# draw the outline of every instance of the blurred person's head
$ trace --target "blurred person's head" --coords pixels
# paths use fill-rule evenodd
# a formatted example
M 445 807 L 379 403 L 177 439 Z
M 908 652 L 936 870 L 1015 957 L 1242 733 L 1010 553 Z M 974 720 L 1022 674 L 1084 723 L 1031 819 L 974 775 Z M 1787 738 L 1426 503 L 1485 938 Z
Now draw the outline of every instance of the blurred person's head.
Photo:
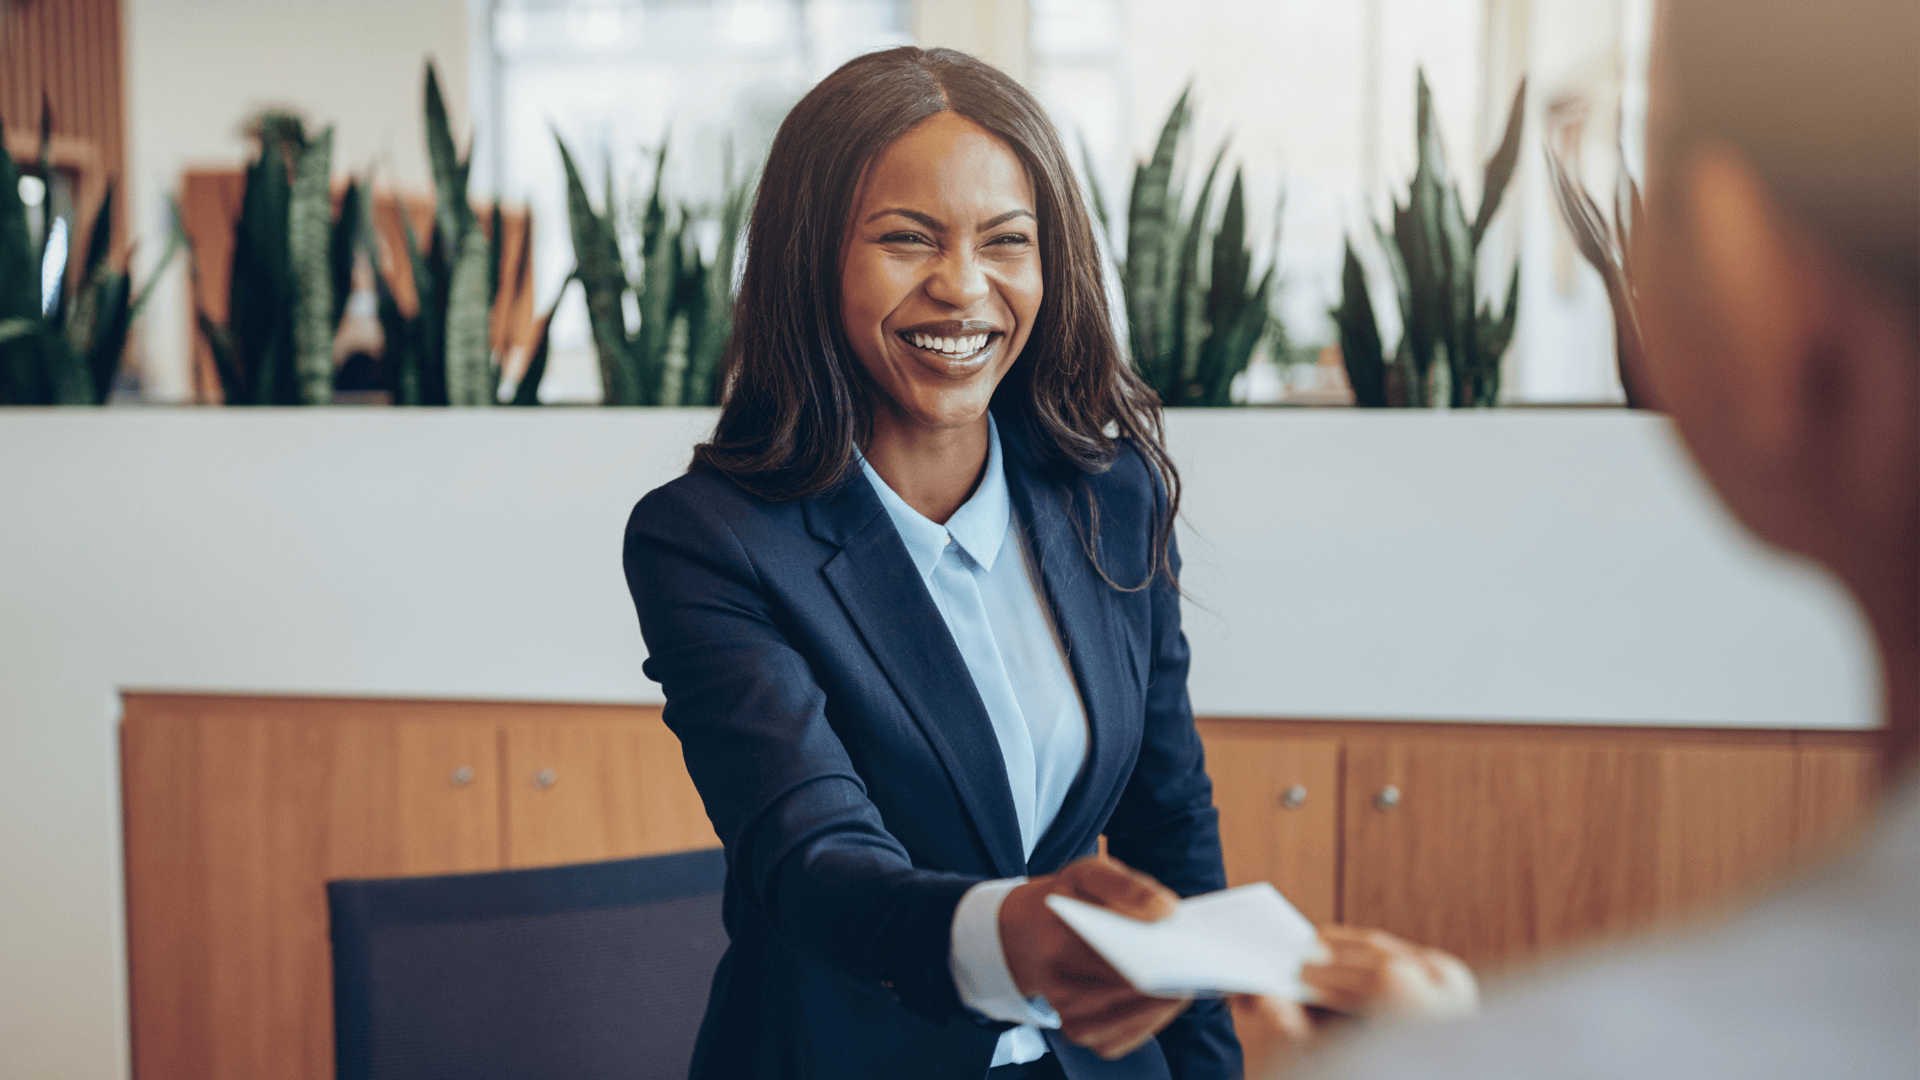
M 1911 763 L 1920 737 L 1920 671 L 1920 5 L 1911 0 L 1668 0 L 1655 44 L 1646 225 L 1636 242 L 1635 267 L 1653 389 L 1703 470 L 1735 514 L 1762 539 L 1827 565 L 1853 593 L 1880 642 L 1892 768 Z

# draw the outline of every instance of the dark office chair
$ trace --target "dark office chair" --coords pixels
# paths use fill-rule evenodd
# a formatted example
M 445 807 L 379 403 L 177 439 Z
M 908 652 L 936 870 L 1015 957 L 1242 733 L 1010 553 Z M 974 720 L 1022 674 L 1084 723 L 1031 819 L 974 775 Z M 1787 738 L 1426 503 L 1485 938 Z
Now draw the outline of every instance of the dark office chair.
M 584 1080 L 684 1080 L 716 965 L 727 944 L 720 907 L 725 868 L 719 848 L 673 855 L 551 868 L 429 877 L 328 882 L 334 977 L 336 1061 L 338 1079 L 417 1078 Z

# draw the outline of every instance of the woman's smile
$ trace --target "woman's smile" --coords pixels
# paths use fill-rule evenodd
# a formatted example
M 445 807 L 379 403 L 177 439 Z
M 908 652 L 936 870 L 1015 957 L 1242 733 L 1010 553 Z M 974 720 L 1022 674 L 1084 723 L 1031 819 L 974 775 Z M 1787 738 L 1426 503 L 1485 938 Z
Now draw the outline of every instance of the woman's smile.
M 980 370 L 990 361 L 995 346 L 1006 339 L 1004 332 L 984 322 L 945 321 L 924 324 L 894 332 L 896 337 L 917 353 L 925 354 L 921 361 L 934 371 L 952 377 L 966 377 Z

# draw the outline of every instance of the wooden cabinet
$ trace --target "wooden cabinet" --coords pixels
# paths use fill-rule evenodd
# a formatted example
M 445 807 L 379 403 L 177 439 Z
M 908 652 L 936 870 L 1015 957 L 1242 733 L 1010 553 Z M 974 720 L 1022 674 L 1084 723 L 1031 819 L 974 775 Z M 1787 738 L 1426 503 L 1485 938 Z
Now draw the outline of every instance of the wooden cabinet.
M 324 883 L 327 879 L 461 872 L 661 853 L 717 844 L 657 708 L 134 694 L 125 697 L 122 751 L 130 993 L 135 1074 L 143 1079 L 324 1078 L 333 1076 L 331 968 Z
M 1589 941 L 1683 920 L 1746 895 L 1830 846 L 1863 818 L 1872 800 L 1875 762 L 1870 733 L 1751 732 L 1208 719 L 1199 722 L 1215 783 L 1230 881 L 1271 880 L 1311 918 L 1377 927 L 1455 952 L 1482 970 L 1496 970 Z M 1306 803 L 1289 808 L 1284 792 L 1295 782 L 1306 787 Z M 1313 816 L 1315 788 L 1340 792 Z
M 324 882 L 331 878 L 443 873 L 606 859 L 706 847 L 717 843 L 658 707 L 127 694 L 123 710 L 122 771 L 134 1074 L 141 1080 L 325 1079 L 332 1075 L 331 992 Z M 1444 724 L 1201 719 L 1231 882 L 1272 881 L 1311 919 L 1378 926 L 1458 953 L 1483 968 L 1507 965 L 1590 938 L 1684 917 L 1740 894 L 1845 835 L 1870 806 L 1875 772 L 1870 733 L 1737 732 Z

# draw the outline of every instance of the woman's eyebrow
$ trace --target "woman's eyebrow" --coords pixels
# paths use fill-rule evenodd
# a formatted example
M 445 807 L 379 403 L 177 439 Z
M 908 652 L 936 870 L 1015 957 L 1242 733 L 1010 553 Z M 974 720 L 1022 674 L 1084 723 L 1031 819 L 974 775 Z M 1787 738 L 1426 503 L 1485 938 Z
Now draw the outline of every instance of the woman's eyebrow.
M 885 216 L 896 215 L 910 219 L 936 232 L 946 232 L 946 226 L 936 218 L 921 212 L 905 208 L 894 207 L 881 210 L 869 216 L 866 221 L 870 223 Z M 994 228 L 1016 218 L 1023 217 L 1033 220 L 1037 220 L 1031 210 L 1021 209 L 1014 209 L 1001 214 L 979 225 L 978 232 Z
M 893 215 L 901 216 L 917 222 L 936 232 L 942 232 L 946 231 L 946 226 L 937 219 L 929 215 L 914 210 L 903 208 L 886 208 L 871 215 L 865 220 L 869 223 L 886 216 Z

